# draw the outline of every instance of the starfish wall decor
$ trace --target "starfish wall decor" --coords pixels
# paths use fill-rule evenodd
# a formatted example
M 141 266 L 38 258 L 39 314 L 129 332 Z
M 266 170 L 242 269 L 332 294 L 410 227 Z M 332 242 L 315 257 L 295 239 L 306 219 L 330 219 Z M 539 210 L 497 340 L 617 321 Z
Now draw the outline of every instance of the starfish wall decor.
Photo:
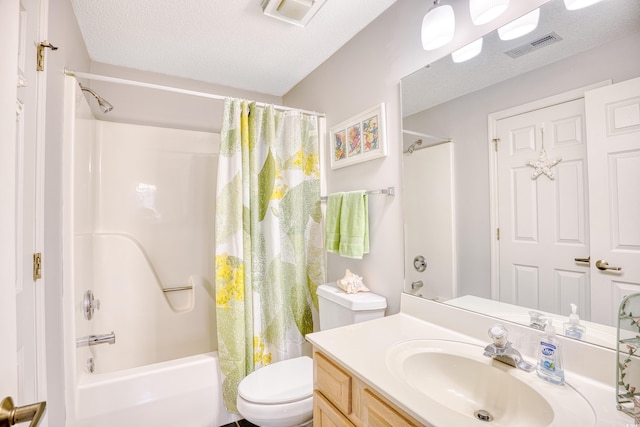
M 559 158 L 551 160 L 547 158 L 547 154 L 544 145 L 544 134 L 541 129 L 542 137 L 542 144 L 540 153 L 537 160 L 528 162 L 526 166 L 530 166 L 534 168 L 531 179 L 534 180 L 543 174 L 552 180 L 555 178 L 553 171 L 550 169 L 556 165 L 563 159 Z

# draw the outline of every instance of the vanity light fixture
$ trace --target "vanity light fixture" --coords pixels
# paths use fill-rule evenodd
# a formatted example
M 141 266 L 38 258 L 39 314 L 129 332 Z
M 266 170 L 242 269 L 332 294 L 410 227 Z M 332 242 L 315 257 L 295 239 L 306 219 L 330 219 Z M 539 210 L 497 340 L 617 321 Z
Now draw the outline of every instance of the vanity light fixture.
M 480 38 L 455 51 L 451 54 L 453 62 L 456 63 L 460 63 L 468 60 L 478 55 L 482 51 L 483 38 Z
M 564 0 L 565 7 L 569 10 L 575 10 L 587 7 L 592 5 L 601 1 L 602 0 Z
M 455 18 L 453 8 L 449 5 L 439 5 L 439 0 L 435 0 L 434 5 L 423 18 L 421 33 L 422 46 L 426 50 L 433 50 L 443 46 L 450 42 L 453 38 L 455 30 Z
M 500 15 L 509 7 L 509 0 L 469 0 L 469 6 L 471 18 L 474 25 L 482 25 L 487 23 L 498 17 Z
M 527 34 L 534 30 L 538 25 L 540 14 L 540 9 L 538 8 L 498 29 L 498 33 L 501 40 L 512 40 Z

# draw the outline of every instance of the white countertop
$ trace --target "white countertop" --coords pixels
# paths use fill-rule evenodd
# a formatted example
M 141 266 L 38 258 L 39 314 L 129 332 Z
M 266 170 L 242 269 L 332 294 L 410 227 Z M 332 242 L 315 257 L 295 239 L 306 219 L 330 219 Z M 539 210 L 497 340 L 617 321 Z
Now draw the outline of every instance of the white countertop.
M 486 426 L 490 424 L 465 417 L 454 412 L 446 410 L 436 402 L 426 398 L 389 370 L 386 362 L 388 350 L 396 345 L 410 340 L 439 339 L 460 341 L 480 345 L 479 353 L 489 340 L 482 340 L 419 318 L 405 312 L 379 319 L 307 335 L 307 339 L 318 349 L 322 351 L 370 386 L 374 390 L 425 425 L 438 427 L 463 426 Z M 617 411 L 615 407 L 615 391 L 613 385 L 604 384 L 586 376 L 571 372 L 565 361 L 567 383 L 586 398 L 596 413 L 596 425 L 604 427 L 624 427 L 633 425 L 632 418 Z M 542 383 L 540 390 L 544 391 L 544 387 L 558 387 L 535 377 L 535 373 L 525 374 Z M 552 425 L 558 427 L 571 427 L 564 419 L 562 425 L 555 421 Z M 479 323 L 483 323 L 482 315 L 477 314 Z M 562 402 L 556 402 L 556 407 L 560 408 Z M 589 348 L 587 344 L 586 351 L 583 355 L 588 354 Z M 530 363 L 536 362 L 525 356 Z M 573 392 L 567 386 L 567 393 Z M 611 370 L 615 372 L 615 364 Z

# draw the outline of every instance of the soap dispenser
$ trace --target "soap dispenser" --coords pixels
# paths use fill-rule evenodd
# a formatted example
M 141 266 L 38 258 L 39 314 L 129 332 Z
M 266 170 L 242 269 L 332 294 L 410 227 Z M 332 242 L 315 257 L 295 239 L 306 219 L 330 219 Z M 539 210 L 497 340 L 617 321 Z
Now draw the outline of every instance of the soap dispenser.
M 555 329 L 553 325 L 552 319 L 548 319 L 547 324 L 544 330 L 544 334 L 540 340 L 538 350 L 538 362 L 536 370 L 539 377 L 554 384 L 561 385 L 564 383 L 564 371 L 562 365 L 562 358 L 560 344 L 557 339 Z
M 572 312 L 569 316 L 569 321 L 563 324 L 564 328 L 564 335 L 571 338 L 582 340 L 586 332 L 586 327 L 580 323 L 580 319 L 577 313 L 577 305 L 572 303 L 570 304 Z

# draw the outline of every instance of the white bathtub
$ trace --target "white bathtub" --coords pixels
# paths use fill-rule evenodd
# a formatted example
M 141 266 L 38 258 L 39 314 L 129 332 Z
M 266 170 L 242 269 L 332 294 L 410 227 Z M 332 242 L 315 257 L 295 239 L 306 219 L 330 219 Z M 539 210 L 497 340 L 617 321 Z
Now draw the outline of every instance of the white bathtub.
M 213 251 L 214 231 L 216 159 L 220 135 L 191 131 L 95 121 L 75 79 L 66 76 L 64 168 L 63 238 L 65 393 L 66 427 L 165 427 L 219 427 L 239 418 L 224 409 L 216 340 Z M 91 335 L 115 334 L 115 343 L 87 346 Z M 90 289 L 101 307 L 87 316 L 85 297 Z
M 82 427 L 147 427 L 216 427 L 233 422 L 240 417 L 228 413 L 224 407 L 221 391 L 221 378 L 217 353 L 213 352 L 105 374 L 84 374 L 79 378 L 77 392 L 77 417 L 75 426 Z

